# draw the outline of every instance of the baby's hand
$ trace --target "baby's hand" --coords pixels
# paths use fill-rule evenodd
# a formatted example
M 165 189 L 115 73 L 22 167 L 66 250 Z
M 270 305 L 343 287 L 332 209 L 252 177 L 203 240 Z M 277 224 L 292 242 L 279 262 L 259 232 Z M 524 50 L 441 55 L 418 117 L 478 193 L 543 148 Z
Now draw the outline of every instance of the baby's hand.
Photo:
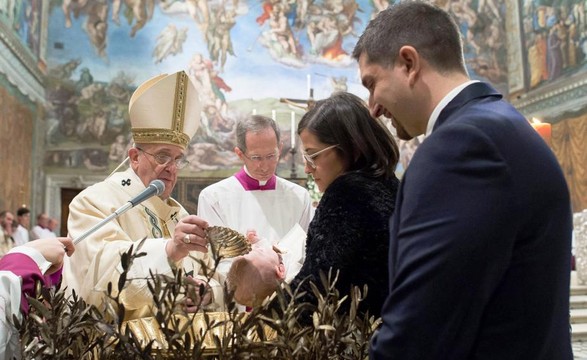
M 246 233 L 246 237 L 250 244 L 254 244 L 258 242 L 260 239 L 257 235 L 256 230 L 252 229 L 248 229 Z

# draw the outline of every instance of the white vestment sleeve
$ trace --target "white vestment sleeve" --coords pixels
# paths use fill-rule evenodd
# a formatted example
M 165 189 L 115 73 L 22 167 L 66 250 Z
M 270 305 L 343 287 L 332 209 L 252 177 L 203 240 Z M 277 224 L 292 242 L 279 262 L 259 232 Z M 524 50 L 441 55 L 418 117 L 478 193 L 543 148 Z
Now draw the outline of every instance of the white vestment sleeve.
M 19 335 L 17 330 L 12 324 L 13 315 L 16 315 L 19 320 L 23 318 L 20 311 L 21 289 L 21 278 L 10 271 L 0 271 L 0 359 L 12 359 L 13 356 L 19 356 L 20 352 L 19 345 Z

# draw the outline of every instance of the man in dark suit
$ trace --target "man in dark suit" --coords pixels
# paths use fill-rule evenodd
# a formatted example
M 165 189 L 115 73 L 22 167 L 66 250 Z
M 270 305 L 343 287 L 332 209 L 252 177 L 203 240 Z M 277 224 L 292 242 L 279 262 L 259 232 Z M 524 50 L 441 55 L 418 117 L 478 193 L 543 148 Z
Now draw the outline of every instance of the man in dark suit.
M 435 6 L 421 2 L 402 2 L 380 13 L 368 26 L 355 47 L 353 56 L 358 60 L 363 84 L 370 91 L 369 104 L 373 116 L 385 115 L 391 119 L 399 137 L 407 140 L 424 133 L 427 137 L 416 152 L 402 180 L 390 228 L 390 291 L 382 310 L 383 325 L 372 340 L 371 359 L 572 359 L 569 317 L 569 290 L 572 220 L 568 188 L 555 156 L 525 118 L 510 105 L 487 83 L 470 81 L 464 64 L 462 45 L 458 27 L 448 14 Z

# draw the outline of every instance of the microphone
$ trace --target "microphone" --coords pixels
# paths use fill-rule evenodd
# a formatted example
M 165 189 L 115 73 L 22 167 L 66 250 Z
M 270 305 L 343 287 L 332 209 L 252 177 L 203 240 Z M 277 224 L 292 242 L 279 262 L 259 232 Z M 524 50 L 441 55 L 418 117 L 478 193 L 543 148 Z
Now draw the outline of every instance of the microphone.
M 165 184 L 160 180 L 157 179 L 152 181 L 147 188 L 135 197 L 128 201 L 133 207 L 153 196 L 162 194 L 165 189 Z
M 102 220 L 90 229 L 77 238 L 72 242 L 76 245 L 90 235 L 110 221 L 118 217 L 130 209 L 141 203 L 146 200 L 156 195 L 159 195 L 163 193 L 165 189 L 165 184 L 160 180 L 156 179 L 151 182 L 148 187 L 136 196 L 128 201 L 127 203 L 119 208 L 113 213 L 107 217 Z

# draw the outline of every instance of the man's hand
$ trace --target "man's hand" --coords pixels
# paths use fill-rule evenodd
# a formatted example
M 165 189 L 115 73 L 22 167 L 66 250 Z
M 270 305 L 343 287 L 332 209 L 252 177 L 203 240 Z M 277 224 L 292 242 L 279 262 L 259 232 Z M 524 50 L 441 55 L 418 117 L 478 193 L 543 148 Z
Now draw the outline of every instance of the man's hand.
M 179 261 L 189 254 L 190 251 L 208 252 L 206 235 L 204 230 L 208 227 L 208 223 L 199 217 L 194 215 L 188 215 L 179 221 L 175 228 L 173 238 L 166 244 L 166 250 L 168 257 L 174 261 Z
M 188 295 L 184 301 L 185 308 L 186 312 L 191 313 L 197 312 L 200 308 L 208 305 L 212 302 L 213 298 L 213 293 L 211 288 L 206 281 L 189 276 L 187 277 L 188 285 Z

